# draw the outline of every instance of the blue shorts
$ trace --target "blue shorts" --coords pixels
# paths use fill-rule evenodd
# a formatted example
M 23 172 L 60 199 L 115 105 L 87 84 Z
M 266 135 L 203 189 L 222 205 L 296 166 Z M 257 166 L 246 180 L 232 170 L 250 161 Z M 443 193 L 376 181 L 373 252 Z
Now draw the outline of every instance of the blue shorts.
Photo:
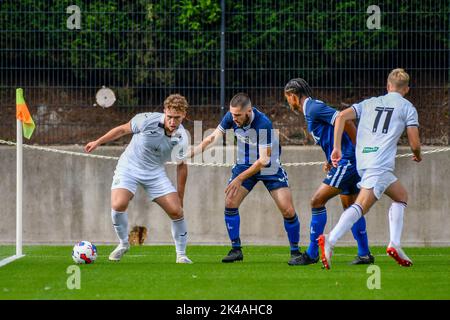
M 328 185 L 342 190 L 341 195 L 351 195 L 359 193 L 359 189 L 357 186 L 361 179 L 357 171 L 356 165 L 356 161 L 345 160 L 341 160 L 337 168 L 333 167 L 331 168 L 323 182 Z
M 263 175 L 259 173 L 245 180 L 241 185 L 250 192 L 257 183 L 258 181 L 262 181 L 269 192 L 273 190 L 278 189 L 284 187 L 289 187 L 288 180 L 288 176 L 284 169 L 280 166 L 276 174 L 272 175 Z M 249 168 L 248 166 L 238 165 L 234 165 L 232 169 L 232 175 L 228 182 L 228 184 L 240 174 Z

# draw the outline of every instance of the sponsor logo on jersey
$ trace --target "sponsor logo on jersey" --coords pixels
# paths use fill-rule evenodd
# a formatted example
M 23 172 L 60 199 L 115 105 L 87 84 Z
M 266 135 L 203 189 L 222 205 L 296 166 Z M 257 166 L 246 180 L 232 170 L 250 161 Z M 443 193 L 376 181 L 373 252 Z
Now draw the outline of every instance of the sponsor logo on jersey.
M 377 152 L 379 149 L 379 147 L 364 147 L 362 153 L 370 153 Z

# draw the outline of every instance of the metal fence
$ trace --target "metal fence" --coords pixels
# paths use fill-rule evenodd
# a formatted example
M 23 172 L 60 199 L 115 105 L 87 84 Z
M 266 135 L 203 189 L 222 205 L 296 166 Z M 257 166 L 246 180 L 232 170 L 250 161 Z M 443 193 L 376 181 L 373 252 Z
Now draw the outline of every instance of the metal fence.
M 303 118 L 287 110 L 282 90 L 288 79 L 301 76 L 314 87 L 314 96 L 340 109 L 369 96 L 384 94 L 387 75 L 392 68 L 403 67 L 411 74 L 412 89 L 408 97 L 418 109 L 423 143 L 444 145 L 449 143 L 450 4 L 448 0 L 396 1 L 285 1 L 231 1 L 119 0 L 65 1 L 24 0 L 0 2 L 0 139 L 15 140 L 15 88 L 22 87 L 36 125 L 36 131 L 30 142 L 38 144 L 83 144 L 97 137 L 113 126 L 126 122 L 137 112 L 161 110 L 164 98 L 172 92 L 186 95 L 191 107 L 185 126 L 192 131 L 193 120 L 203 120 L 203 130 L 215 127 L 226 110 L 229 99 L 238 91 L 249 92 L 253 102 L 266 112 L 280 131 L 282 144 L 311 144 L 312 140 L 305 132 Z M 118 99 L 113 107 L 106 109 L 95 106 L 95 94 L 103 85 L 113 89 Z

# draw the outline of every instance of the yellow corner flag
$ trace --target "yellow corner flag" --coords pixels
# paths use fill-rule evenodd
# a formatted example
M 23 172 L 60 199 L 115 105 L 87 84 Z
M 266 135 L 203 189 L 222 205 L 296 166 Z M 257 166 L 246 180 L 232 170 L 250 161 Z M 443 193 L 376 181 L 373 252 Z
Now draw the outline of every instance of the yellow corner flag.
M 23 135 L 28 139 L 30 139 L 32 135 L 35 128 L 35 124 L 31 116 L 23 96 L 23 89 L 21 88 L 17 88 L 16 91 L 16 118 L 21 121 L 22 121 L 23 125 Z

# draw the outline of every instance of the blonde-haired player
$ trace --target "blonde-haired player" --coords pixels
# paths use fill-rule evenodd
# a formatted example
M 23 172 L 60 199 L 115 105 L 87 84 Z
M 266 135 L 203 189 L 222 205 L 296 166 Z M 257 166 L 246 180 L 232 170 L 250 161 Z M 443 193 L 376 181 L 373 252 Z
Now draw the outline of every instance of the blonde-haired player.
M 131 200 L 136 192 L 138 185 L 142 186 L 150 200 L 154 201 L 165 211 L 172 221 L 172 235 L 175 243 L 177 256 L 176 263 L 193 263 L 186 255 L 187 235 L 187 228 L 183 213 L 183 204 L 184 192 L 187 176 L 187 166 L 184 161 L 189 143 L 187 134 L 181 123 L 187 114 L 188 104 L 185 98 L 178 94 L 172 94 L 164 100 L 164 113 L 150 112 L 138 114 L 127 123 L 112 129 L 103 136 L 96 140 L 88 143 L 85 147 L 85 152 L 92 152 L 100 145 L 117 139 L 128 134 L 133 134 L 132 140 L 120 157 L 114 175 L 111 188 L 111 213 L 113 225 L 120 242 L 116 249 L 109 256 L 110 261 L 119 261 L 130 248 L 128 237 L 128 215 L 126 211 Z M 167 176 L 164 165 L 168 160 L 177 161 L 177 190 Z
M 409 75 L 402 69 L 393 69 L 389 75 L 387 81 L 387 94 L 383 96 L 370 98 L 354 105 L 337 116 L 334 132 L 334 149 L 331 156 L 333 165 L 336 166 L 341 158 L 341 142 L 346 120 L 359 118 L 356 148 L 357 169 L 361 178 L 359 185 L 361 190 L 354 204 L 344 211 L 338 223 L 328 235 L 320 235 L 319 240 L 322 262 L 326 269 L 330 269 L 333 249 L 336 243 L 353 225 L 361 216 L 366 214 L 375 202 L 380 199 L 383 193 L 389 196 L 393 201 L 389 211 L 390 241 L 386 252 L 401 265 L 407 267 L 412 265 L 412 261 L 402 250 L 400 241 L 402 232 L 404 211 L 407 205 L 407 191 L 393 173 L 395 166 L 395 157 L 397 150 L 397 143 L 405 128 L 413 155 L 412 160 L 421 162 L 421 151 L 418 127 L 418 116 L 415 107 L 403 97 L 409 92 Z

